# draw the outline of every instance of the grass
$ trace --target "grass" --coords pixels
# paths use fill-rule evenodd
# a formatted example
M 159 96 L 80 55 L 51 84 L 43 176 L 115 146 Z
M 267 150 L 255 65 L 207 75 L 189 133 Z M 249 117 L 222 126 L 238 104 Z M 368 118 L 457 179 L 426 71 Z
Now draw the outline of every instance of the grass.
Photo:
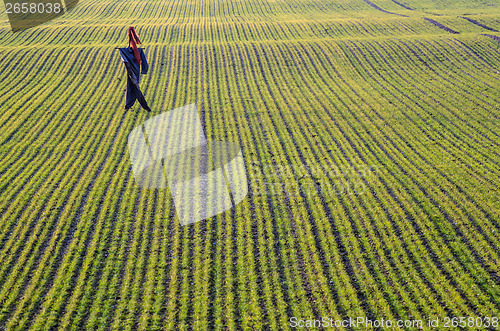
M 500 31 L 500 11 L 495 1 L 363 0 L 129 1 L 89 1 L 82 1 L 73 11 L 47 24 L 13 34 L 4 15 L 0 25 L 0 108 L 0 328 L 11 329 L 253 329 L 288 329 L 291 317 L 342 319 L 361 316 L 394 320 L 440 316 L 494 317 L 499 315 L 500 229 L 499 42 L 481 34 L 500 35 L 460 17 L 466 17 Z M 133 180 L 126 139 L 131 130 L 152 116 L 190 103 L 197 104 L 208 141 L 232 141 L 241 144 L 249 183 L 249 196 L 233 209 L 215 217 L 183 227 L 179 224 L 169 190 L 141 190 Z M 115 47 L 126 45 L 126 28 L 134 24 L 143 42 L 151 68 L 140 84 L 154 113 L 124 110 L 125 72 Z

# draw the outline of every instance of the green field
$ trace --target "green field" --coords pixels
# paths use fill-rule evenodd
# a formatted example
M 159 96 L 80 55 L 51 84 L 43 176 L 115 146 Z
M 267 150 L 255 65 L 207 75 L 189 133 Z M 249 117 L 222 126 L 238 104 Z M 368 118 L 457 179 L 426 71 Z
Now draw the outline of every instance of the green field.
M 73 11 L 50 22 L 22 32 L 12 33 L 4 13 L 0 25 L 0 329 L 137 329 L 238 330 L 289 329 L 291 318 L 310 319 L 326 317 L 338 320 L 360 317 L 397 320 L 457 317 L 500 318 L 500 32 L 500 7 L 497 0 L 240 0 L 118 0 L 108 1 L 82 0 Z M 249 196 L 230 211 L 187 226 L 180 226 L 169 190 L 142 189 L 134 182 L 127 145 L 127 135 L 150 117 L 190 103 L 197 105 L 207 138 L 240 143 L 249 182 Z M 153 111 L 149 113 L 137 106 L 125 112 L 126 69 L 114 47 L 126 47 L 128 26 L 135 25 L 152 68 L 140 84 Z

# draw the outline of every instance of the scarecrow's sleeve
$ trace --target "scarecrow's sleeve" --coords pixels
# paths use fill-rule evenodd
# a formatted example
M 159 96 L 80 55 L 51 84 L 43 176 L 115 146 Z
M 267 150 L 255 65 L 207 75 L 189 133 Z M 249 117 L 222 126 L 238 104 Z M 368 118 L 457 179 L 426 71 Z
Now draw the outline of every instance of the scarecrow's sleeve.
M 141 73 L 143 74 L 147 74 L 148 70 L 149 70 L 149 66 L 145 55 L 143 51 L 141 50 L 140 54 L 141 58 L 141 62 L 142 68 Z

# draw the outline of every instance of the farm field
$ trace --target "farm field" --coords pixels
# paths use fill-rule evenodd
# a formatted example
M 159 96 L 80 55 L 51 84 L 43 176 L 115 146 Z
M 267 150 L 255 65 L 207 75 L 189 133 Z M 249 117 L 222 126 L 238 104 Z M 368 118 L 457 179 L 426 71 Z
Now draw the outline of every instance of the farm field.
M 451 317 L 500 318 L 500 6 L 496 0 L 235 0 L 141 0 L 82 0 L 74 10 L 46 24 L 13 34 L 3 13 L 0 27 L 0 330 L 99 329 L 266 330 L 290 329 L 292 316 L 304 320 L 328 317 L 337 320 L 361 317 L 396 321 Z M 127 145 L 128 133 L 152 116 L 192 103 L 197 106 L 207 139 L 237 142 L 242 148 L 249 188 L 248 196 L 234 208 L 208 220 L 180 226 L 169 189 L 142 189 L 134 182 Z M 127 28 L 132 25 L 136 28 L 151 67 L 143 77 L 140 85 L 153 111 L 124 110 L 126 74 L 116 47 L 127 47 Z

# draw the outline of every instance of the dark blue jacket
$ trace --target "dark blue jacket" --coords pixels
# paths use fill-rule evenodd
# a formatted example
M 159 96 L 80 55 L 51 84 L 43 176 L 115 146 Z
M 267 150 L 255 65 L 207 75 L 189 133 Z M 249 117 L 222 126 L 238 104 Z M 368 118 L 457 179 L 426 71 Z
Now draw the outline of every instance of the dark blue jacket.
M 141 66 L 136 60 L 132 48 L 118 48 L 121 56 L 126 68 L 127 72 L 127 81 L 126 102 L 125 109 L 128 109 L 132 107 L 136 100 L 138 100 L 142 107 L 147 110 L 151 111 L 139 87 L 140 80 L 141 78 L 141 74 L 147 74 L 149 67 L 143 49 L 139 48 L 139 53 L 141 57 Z

